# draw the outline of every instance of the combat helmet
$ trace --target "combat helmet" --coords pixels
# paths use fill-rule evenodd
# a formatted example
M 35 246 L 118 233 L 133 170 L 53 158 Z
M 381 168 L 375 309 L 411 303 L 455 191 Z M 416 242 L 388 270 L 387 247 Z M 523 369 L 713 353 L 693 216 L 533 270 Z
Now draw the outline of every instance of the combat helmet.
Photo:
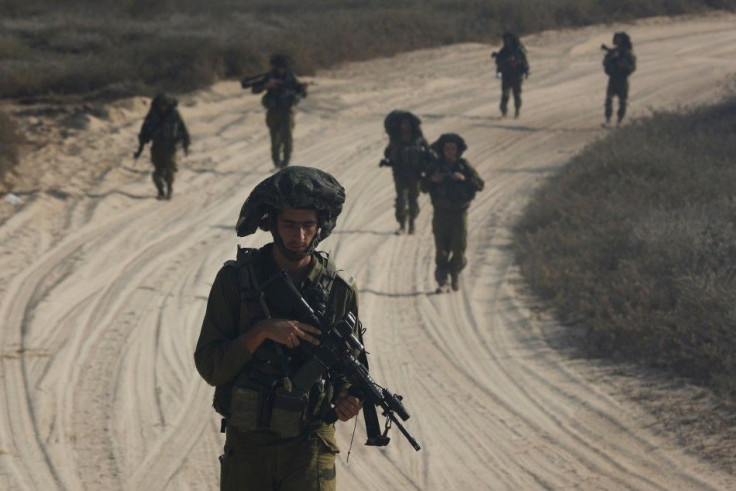
M 457 134 L 453 133 L 445 133 L 440 136 L 435 142 L 430 145 L 430 147 L 439 157 L 443 157 L 443 148 L 446 142 L 451 142 L 456 144 L 457 150 L 457 157 L 460 158 L 463 153 L 467 148 L 467 146 L 462 137 Z
M 614 33 L 612 41 L 614 45 L 620 46 L 620 48 L 625 49 L 631 50 L 633 48 L 631 40 L 629 35 L 625 31 L 622 31 Z M 618 44 L 617 42 L 618 39 Z
M 408 120 L 412 127 L 412 137 L 417 138 L 422 137 L 421 122 L 420 118 L 408 111 L 402 110 L 392 110 L 386 117 L 384 121 L 384 128 L 390 139 L 395 140 L 400 137 L 400 127 L 403 120 Z
M 315 168 L 302 166 L 288 166 L 259 183 L 248 196 L 242 207 L 236 227 L 237 235 L 241 237 L 255 233 L 257 229 L 270 230 L 270 222 L 274 217 L 276 211 L 287 208 L 306 209 L 313 209 L 317 210 L 319 231 L 309 249 L 303 256 L 310 255 L 319 242 L 327 238 L 335 227 L 337 218 L 341 212 L 345 199 L 345 190 L 331 174 Z M 278 241 L 278 233 L 273 237 Z
M 290 65 L 290 59 L 287 55 L 281 54 L 272 54 L 269 59 L 269 63 L 272 68 L 277 68 L 288 69 Z
M 509 40 L 510 44 L 514 46 L 518 45 L 520 42 L 518 36 L 514 33 L 510 31 L 507 31 L 503 33 L 502 38 L 505 42 L 505 40 Z
M 177 99 L 173 96 L 165 92 L 158 92 L 151 102 L 151 108 L 158 108 L 161 104 L 165 104 L 171 109 L 175 108 L 178 103 Z

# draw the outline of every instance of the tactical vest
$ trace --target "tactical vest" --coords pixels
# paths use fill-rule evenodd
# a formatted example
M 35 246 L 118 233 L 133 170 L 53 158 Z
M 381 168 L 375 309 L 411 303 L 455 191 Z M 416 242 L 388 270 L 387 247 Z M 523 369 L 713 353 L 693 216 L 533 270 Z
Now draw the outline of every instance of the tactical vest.
M 217 412 L 226 418 L 228 424 L 244 431 L 270 431 L 285 437 L 296 436 L 314 419 L 326 412 L 333 395 L 333 387 L 327 373 L 315 384 L 305 392 L 292 391 L 290 379 L 292 368 L 292 361 L 284 348 L 268 339 L 262 344 L 242 371 L 228 383 L 216 387 L 213 405 Z M 226 261 L 225 265 L 236 268 L 240 295 L 239 330 L 244 332 L 260 320 L 273 316 L 260 288 L 260 284 L 267 278 L 259 278 L 258 264 L 262 257 L 258 249 L 239 249 L 236 261 Z M 313 287 L 325 293 L 325 306 L 329 306 L 334 293 L 333 289 L 338 270 L 325 252 L 317 252 L 323 268 Z M 330 323 L 336 321 L 336 313 L 328 311 L 324 314 Z

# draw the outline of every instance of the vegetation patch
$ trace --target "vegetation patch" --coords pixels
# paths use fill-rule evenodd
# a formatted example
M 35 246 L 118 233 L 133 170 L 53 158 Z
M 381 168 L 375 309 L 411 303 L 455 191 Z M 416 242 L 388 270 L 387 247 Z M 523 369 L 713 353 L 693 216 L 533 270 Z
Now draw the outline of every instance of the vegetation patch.
M 22 140 L 16 124 L 7 114 L 0 112 L 0 189 L 7 189 L 8 187 L 6 180 L 7 176 L 19 162 L 19 150 Z
M 569 163 L 562 172 L 539 189 L 515 230 L 516 254 L 523 274 L 535 293 L 555 309 L 562 321 L 584 327 L 583 347 L 590 355 L 628 359 L 684 377 L 710 388 L 727 403 L 736 402 L 736 178 L 736 168 L 733 157 L 736 153 L 736 97 L 716 105 L 680 113 L 660 113 L 615 131 L 608 137 L 591 145 Z
M 306 74 L 343 62 L 393 55 L 399 52 L 460 42 L 487 42 L 499 44 L 502 31 L 513 30 L 522 35 L 547 29 L 629 20 L 656 15 L 677 15 L 717 9 L 736 11 L 736 0 L 409 0 L 400 3 L 392 0 L 279 0 L 239 2 L 232 0 L 65 0 L 0 0 L 3 16 L 0 20 L 0 70 L 3 74 L 0 98 L 33 98 L 75 94 L 96 98 L 111 98 L 165 90 L 177 92 L 198 89 L 220 79 L 252 75 L 265 71 L 269 54 L 276 51 L 287 51 L 294 59 L 298 73 Z

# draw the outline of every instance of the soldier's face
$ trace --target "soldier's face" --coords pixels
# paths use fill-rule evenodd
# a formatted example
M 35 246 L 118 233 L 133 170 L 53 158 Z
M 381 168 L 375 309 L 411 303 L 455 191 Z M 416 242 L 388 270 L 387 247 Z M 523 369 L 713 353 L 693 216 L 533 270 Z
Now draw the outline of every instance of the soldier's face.
M 446 160 L 452 162 L 456 160 L 457 156 L 457 147 L 456 143 L 452 142 L 446 142 L 443 147 L 443 154 Z
M 410 135 L 412 130 L 412 126 L 410 122 L 405 119 L 401 121 L 400 129 L 403 135 Z
M 278 215 L 276 219 L 277 230 L 286 249 L 295 253 L 305 252 L 319 231 L 318 222 L 317 210 L 289 209 L 284 209 Z

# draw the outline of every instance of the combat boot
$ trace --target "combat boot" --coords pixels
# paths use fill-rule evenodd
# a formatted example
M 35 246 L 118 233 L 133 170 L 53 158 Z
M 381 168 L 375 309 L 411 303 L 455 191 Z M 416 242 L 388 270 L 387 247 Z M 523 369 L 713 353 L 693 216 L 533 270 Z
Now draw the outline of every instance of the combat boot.
M 400 220 L 402 221 L 399 221 L 399 228 L 396 230 L 395 235 L 401 235 L 405 233 L 406 233 L 406 224 L 404 220 Z
M 409 222 L 408 229 L 408 233 L 409 235 L 413 235 L 415 232 L 415 223 L 414 219 L 410 219 Z
M 459 291 L 460 287 L 459 282 L 459 273 L 451 273 L 451 287 L 453 291 Z
M 514 118 L 517 119 L 519 118 L 520 114 L 520 108 L 518 107 L 516 107 L 515 110 Z
M 166 196 L 165 197 L 166 200 L 170 200 L 172 198 L 173 190 L 173 185 L 169 183 L 170 184 L 167 184 Z
M 450 291 L 450 287 L 447 283 L 443 283 L 438 286 L 438 287 L 435 292 L 436 294 L 449 293 Z
M 156 199 L 161 200 L 165 198 L 165 194 L 164 191 L 163 186 L 157 184 L 157 195 Z

